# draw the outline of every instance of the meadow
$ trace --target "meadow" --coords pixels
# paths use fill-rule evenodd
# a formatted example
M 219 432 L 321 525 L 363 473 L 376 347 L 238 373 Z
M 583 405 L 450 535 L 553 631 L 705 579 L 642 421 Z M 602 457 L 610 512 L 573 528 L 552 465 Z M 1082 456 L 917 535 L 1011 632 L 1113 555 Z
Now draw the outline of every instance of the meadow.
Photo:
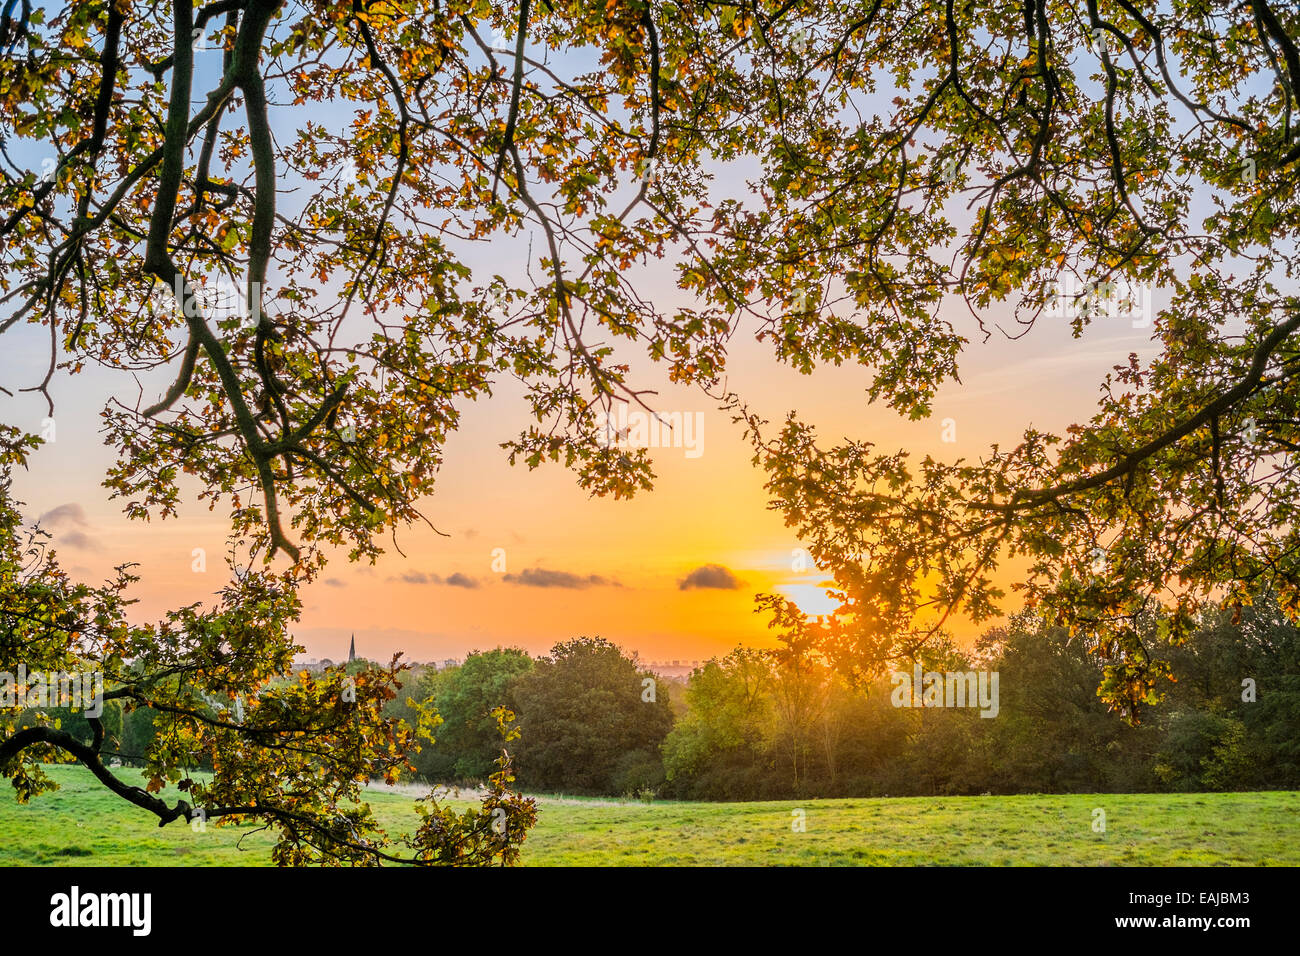
M 540 796 L 538 823 L 523 846 L 523 864 L 533 866 L 925 865 L 1300 866 L 1300 792 L 1239 793 L 1034 795 L 974 797 L 849 799 L 729 803 L 639 802 Z M 0 795 L 0 865 L 199 866 L 269 866 L 270 834 L 254 825 L 209 825 L 200 833 L 179 822 L 160 829 L 153 817 L 112 795 L 79 766 L 50 767 L 61 788 L 20 806 L 8 790 Z M 365 796 L 379 820 L 393 832 L 402 832 L 413 818 L 413 787 L 388 792 L 381 785 Z M 1105 813 L 1105 831 L 1094 830 L 1098 808 Z M 137 771 L 118 770 L 128 780 Z

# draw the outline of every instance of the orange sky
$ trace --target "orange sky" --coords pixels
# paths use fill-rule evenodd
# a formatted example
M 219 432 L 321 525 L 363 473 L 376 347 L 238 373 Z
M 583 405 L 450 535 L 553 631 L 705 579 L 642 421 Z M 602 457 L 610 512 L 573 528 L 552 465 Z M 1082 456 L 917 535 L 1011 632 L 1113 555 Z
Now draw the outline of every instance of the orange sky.
M 407 558 L 390 551 L 375 567 L 348 565 L 342 554 L 304 594 L 304 615 L 294 631 L 311 656 L 340 657 L 354 632 L 359 653 L 379 659 L 400 648 L 416 661 L 460 656 L 472 649 L 511 643 L 536 653 L 575 635 L 601 635 L 651 660 L 707 658 L 741 644 L 772 644 L 765 622 L 752 612 L 755 593 L 782 588 L 808 611 L 828 611 L 816 572 L 793 572 L 791 554 L 799 544 L 767 503 L 739 429 L 698 393 L 667 387 L 654 370 L 633 364 L 644 373 L 634 385 L 659 389 L 658 409 L 704 413 L 702 455 L 689 458 L 680 447 L 654 450 L 658 486 L 630 502 L 588 498 L 566 471 L 551 465 L 535 473 L 509 467 L 500 445 L 528 421 L 517 393 L 503 387 L 489 403 L 468 407 L 425 512 L 446 538 L 418 526 L 400 537 Z M 1080 341 L 1071 339 L 1067 319 L 1047 319 L 1015 342 L 997 334 L 985 345 L 963 304 L 949 303 L 942 314 L 973 341 L 961 362 L 962 384 L 944 388 L 928 421 L 910 422 L 866 402 L 867 369 L 826 368 L 806 377 L 776 364 L 767 348 L 737 334 L 729 360 L 726 384 L 774 423 L 793 408 L 829 442 L 848 437 L 938 458 L 977 457 L 992 443 L 1013 444 L 1028 424 L 1056 431 L 1091 414 L 1103 374 L 1134 350 L 1149 354 L 1149 329 L 1133 329 L 1127 319 L 1098 320 Z M 138 393 L 134 380 L 93 370 L 55 382 L 57 437 L 14 482 L 29 518 L 51 513 L 62 562 L 80 576 L 98 580 L 123 560 L 141 563 L 136 615 L 147 620 L 167 608 L 209 599 L 222 583 L 226 516 L 193 505 L 168 522 L 127 522 L 100 484 L 110 460 L 98 434 L 99 411 L 110 394 L 134 405 Z M 48 361 L 46 332 L 29 325 L 6 332 L 0 355 L 0 382 L 19 387 L 41 381 Z M 462 255 L 484 287 L 498 270 L 524 271 L 529 236 L 475 244 Z M 0 396 L 0 419 L 39 432 L 46 410 L 41 397 L 17 392 Z M 640 287 L 666 312 L 680 304 L 671 261 L 647 265 Z M 750 157 L 715 171 L 714 187 L 740 196 L 757 163 Z M 725 566 L 736 586 L 682 589 L 678 582 L 707 564 Z M 166 368 L 142 380 L 147 395 L 158 395 L 175 372 Z M 348 120 L 350 106 L 316 108 L 315 121 Z M 271 120 L 286 137 L 301 117 L 276 110 Z M 285 215 L 310 191 L 284 190 Z M 191 571 L 195 547 L 207 551 L 207 572 Z M 942 421 L 956 422 L 957 442 L 940 442 Z M 505 572 L 492 569 L 495 548 L 505 549 Z M 984 318 L 1015 328 L 1006 309 Z M 470 588 L 434 583 L 455 575 Z M 972 637 L 974 631 L 957 623 L 958 637 Z
M 658 487 L 629 502 L 589 498 L 562 468 L 511 469 L 498 445 L 524 422 L 517 399 L 507 392 L 468 410 L 425 512 L 447 538 L 416 527 L 399 537 L 407 558 L 390 550 L 375 567 L 350 565 L 342 554 L 304 594 L 304 617 L 294 631 L 310 656 L 340 657 L 355 632 L 359 654 L 379 659 L 399 649 L 416 661 L 463 656 L 466 651 L 507 644 L 542 653 L 559 639 L 600 634 L 649 660 L 698 659 L 725 653 L 739 643 L 768 646 L 774 641 L 752 603 L 757 591 L 782 589 L 809 611 L 826 610 L 815 572 L 792 572 L 792 550 L 800 544 L 770 510 L 739 429 L 698 394 L 664 387 L 652 377 L 642 380 L 660 388 L 659 409 L 704 412 L 701 455 L 690 459 L 680 447 L 654 450 Z M 1064 320 L 1046 321 L 1023 340 L 973 341 L 962 364 L 963 384 L 944 389 L 931 419 L 915 424 L 865 402 L 866 370 L 829 368 L 807 377 L 777 366 L 762 346 L 737 339 L 730 361 L 728 386 L 753 400 L 757 411 L 776 422 L 791 408 L 818 425 L 823 439 L 855 438 L 947 459 L 979 456 L 993 442 L 1012 443 L 1027 424 L 1057 430 L 1090 414 L 1102 374 L 1133 350 L 1146 351 L 1148 330 L 1132 330 L 1127 320 L 1096 324 L 1081 341 L 1071 340 Z M 108 459 L 94 429 L 109 379 L 85 375 L 57 386 L 57 441 L 38 454 L 32 471 L 17 478 L 15 492 L 32 518 L 61 507 L 56 540 L 65 566 L 96 579 L 121 560 L 141 561 L 140 617 L 208 597 L 220 586 L 226 522 L 219 513 L 192 507 L 168 522 L 127 522 L 99 485 Z M 733 573 L 737 586 L 682 589 L 679 584 L 694 568 L 720 564 Z M 0 360 L 8 382 L 43 362 L 35 339 Z M 7 419 L 38 428 L 42 404 L 23 396 L 5 401 Z M 207 573 L 190 570 L 195 547 L 208 551 Z M 940 442 L 942 419 L 956 421 L 957 442 Z M 458 574 L 478 587 L 431 583 Z M 972 325 L 954 308 L 948 317 L 970 335 Z M 505 572 L 492 570 L 495 548 L 505 551 Z M 134 385 L 117 379 L 124 399 L 133 399 Z M 974 629 L 958 625 L 959 636 L 972 637 Z

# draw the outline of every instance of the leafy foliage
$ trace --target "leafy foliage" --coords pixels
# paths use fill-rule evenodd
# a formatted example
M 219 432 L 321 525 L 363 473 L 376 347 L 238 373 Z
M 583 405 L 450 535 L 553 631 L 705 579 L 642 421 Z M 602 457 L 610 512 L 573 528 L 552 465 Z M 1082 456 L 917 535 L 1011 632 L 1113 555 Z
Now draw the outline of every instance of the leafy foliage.
M 1038 793 L 1094 793 L 1290 789 L 1300 785 L 1300 766 L 1295 759 L 1296 655 L 1300 633 L 1270 600 L 1233 619 L 1231 612 L 1206 617 L 1174 653 L 1170 666 L 1181 676 L 1149 719 L 1134 727 L 1112 711 L 1097 693 L 1104 661 L 1087 639 L 1026 612 L 985 633 L 970 656 L 951 649 L 926 648 L 922 668 L 939 671 L 981 669 L 999 672 L 999 709 L 995 719 L 983 719 L 976 708 L 901 708 L 894 706 L 888 675 L 852 686 L 827 665 L 794 667 L 787 653 L 737 651 L 694 672 L 686 693 L 687 706 L 663 744 L 668 794 L 679 798 L 744 800 L 810 797 Z M 791 720 L 783 709 L 784 683 L 804 695 L 799 720 Z M 1257 682 L 1254 695 L 1243 695 L 1244 678 Z
M 485 779 L 492 771 L 501 746 L 493 711 L 509 699 L 509 688 L 513 680 L 531 669 L 533 661 L 525 652 L 516 648 L 498 648 L 489 651 L 470 653 L 461 665 L 441 671 L 427 671 L 419 682 L 417 694 L 428 701 L 440 720 L 437 732 L 437 746 L 427 749 L 412 761 L 421 773 L 434 780 Z
M 356 676 L 356 708 L 342 707 L 340 674 L 286 684 L 297 588 L 318 576 L 332 546 L 373 561 L 386 537 L 418 519 L 464 405 L 512 379 L 526 392 L 529 418 L 505 445 L 511 461 L 563 463 L 591 493 L 626 497 L 651 485 L 649 458 L 602 443 L 598 412 L 647 396 L 629 377 L 633 352 L 728 403 L 752 436 L 774 500 L 839 585 L 842 613 L 815 625 L 772 603 L 779 624 L 855 677 L 919 652 L 957 611 L 984 621 L 1004 598 L 992 573 L 1008 557 L 1030 562 L 1023 597 L 1099 649 L 1105 698 L 1133 718 L 1170 668 L 1153 645 L 1185 641 L 1199 610 L 1275 594 L 1289 615 L 1300 609 L 1297 436 L 1295 261 L 1300 10 L 1263 0 L 1232 8 L 1175 0 L 1146 15 L 1130 1 L 936 4 L 929 0 L 524 2 L 364 0 L 81 0 L 8 16 L 0 27 L 0 104 L 7 162 L 0 171 L 0 333 L 34 322 L 49 330 L 49 372 L 30 386 L 54 408 L 50 382 L 95 364 L 129 377 L 165 369 L 171 382 L 155 400 L 130 384 L 102 410 L 103 431 L 117 458 L 105 481 L 133 518 L 172 517 L 190 491 L 231 516 L 232 579 L 214 608 L 179 608 L 153 627 L 125 624 L 129 570 L 99 589 L 77 584 L 31 549 L 6 501 L 4 623 L 29 663 L 102 665 L 119 701 L 176 719 L 148 757 L 162 780 L 199 758 L 223 763 L 209 798 L 268 811 L 284 836 L 282 859 L 376 860 L 364 811 L 339 815 L 362 774 L 396 772 L 408 741 L 379 717 L 397 682 L 398 662 Z M 752 332 L 794 369 L 853 361 L 871 370 L 869 396 L 912 418 L 928 415 L 936 388 L 956 376 L 963 339 L 937 314 L 941 300 L 959 295 L 990 329 L 994 309 L 1032 326 L 1063 277 L 1106 287 L 1151 282 L 1171 297 L 1152 324 L 1162 352 L 1108 376 L 1095 418 L 1061 436 L 1028 430 L 1022 443 L 969 462 L 910 461 L 861 441 L 823 450 L 812 428 L 791 415 L 777 434 L 724 385 L 729 340 Z M 72 754 L 100 772 L 98 735 L 86 746 L 45 726 L 6 736 L 0 766 L 26 796 L 44 786 L 32 755 Z M 669 258 L 690 304 L 670 308 L 645 297 L 643 269 Z M 491 275 L 470 265 L 479 243 L 523 248 L 524 275 Z M 101 774 L 104 783 L 167 821 L 190 811 L 161 806 Z M 6 431 L 5 467 L 16 465 L 37 441 Z M 1070 318 L 1077 333 L 1098 317 L 1091 303 Z M 246 703 L 233 722 L 208 697 Z M 33 150 L 51 163 L 38 172 L 15 161 Z M 430 860 L 458 858 L 453 847 L 428 847 Z M 236 291 L 234 307 L 213 301 L 221 287 Z
M 580 638 L 557 644 L 549 654 L 511 684 L 512 707 L 519 713 L 524 736 L 519 753 L 520 781 L 534 789 L 586 793 L 623 793 L 656 787 L 663 770 L 658 750 L 673 722 L 666 689 L 660 693 L 658 680 L 640 669 L 614 645 L 602 638 Z

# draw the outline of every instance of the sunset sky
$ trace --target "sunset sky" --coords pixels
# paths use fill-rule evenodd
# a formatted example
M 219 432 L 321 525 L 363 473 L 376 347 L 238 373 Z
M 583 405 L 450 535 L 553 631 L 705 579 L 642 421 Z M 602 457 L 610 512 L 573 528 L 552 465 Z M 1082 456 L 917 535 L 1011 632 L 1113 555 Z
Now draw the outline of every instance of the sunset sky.
M 792 571 L 792 553 L 800 544 L 766 503 L 763 474 L 755 471 L 740 430 L 702 394 L 667 386 L 660 370 L 628 353 L 638 387 L 658 389 L 659 411 L 703 413 L 701 454 L 689 458 L 683 448 L 654 449 L 657 488 L 628 502 L 589 498 L 562 467 L 511 468 L 499 444 L 528 424 L 519 389 L 506 382 L 489 402 L 468 406 L 424 513 L 446 536 L 415 526 L 398 536 L 406 558 L 390 549 L 376 565 L 350 565 L 341 553 L 304 595 L 304 614 L 294 632 L 310 656 L 338 658 L 355 632 L 359 654 L 378 659 L 402 649 L 414 660 L 440 659 L 506 643 L 542 653 L 558 641 L 581 635 L 602 635 L 649 660 L 703 659 L 744 644 L 771 645 L 775 638 L 753 609 L 756 592 L 783 591 L 811 613 L 831 610 L 816 572 Z M 996 330 L 997 321 L 1016 332 L 1009 308 L 983 317 L 993 334 L 986 343 L 963 303 L 949 302 L 941 314 L 972 340 L 960 363 L 962 383 L 945 386 L 928 421 L 909 422 L 866 401 L 867 369 L 824 367 L 807 377 L 778 364 L 749 331 L 733 338 L 726 385 L 774 423 L 792 409 L 817 426 L 822 440 L 867 439 L 883 449 L 944 458 L 979 457 L 993 443 L 1014 444 L 1028 424 L 1056 432 L 1091 415 L 1103 375 L 1134 351 L 1150 357 L 1150 328 L 1133 328 L 1129 318 L 1100 319 L 1075 341 L 1065 318 L 1045 319 L 1014 342 Z M 31 472 L 17 476 L 15 492 L 30 519 L 45 515 L 64 564 L 80 576 L 98 579 L 124 560 L 140 562 L 136 617 L 152 619 L 165 609 L 211 598 L 223 577 L 227 515 L 194 505 L 169 522 L 128 522 L 100 484 L 111 458 L 98 433 L 99 411 L 110 394 L 134 405 L 138 386 L 128 375 L 93 370 L 54 379 L 56 441 L 36 455 Z M 0 379 L 16 396 L 0 395 L 0 419 L 40 432 L 44 400 L 16 389 L 41 381 L 48 361 L 48 337 L 43 327 L 8 331 L 0 358 Z M 487 286 L 496 271 L 522 272 L 522 247 L 508 242 L 482 246 L 466 255 L 477 285 Z M 671 261 L 650 266 L 644 292 L 664 311 L 686 302 L 674 286 Z M 718 190 L 744 193 L 745 168 L 714 175 Z M 147 400 L 160 395 L 175 369 L 140 378 Z M 288 183 L 283 203 L 287 215 L 304 197 Z M 191 571 L 195 547 L 207 552 L 207 572 Z M 956 442 L 941 442 L 942 421 L 956 421 Z M 200 79 L 214 82 L 219 60 L 200 64 Z M 493 550 L 505 550 L 505 571 L 493 571 Z M 970 639 L 978 629 L 957 621 L 955 635 Z M 313 119 L 323 122 L 332 109 L 321 105 Z
M 581 635 L 601 635 L 650 660 L 709 658 L 741 643 L 763 647 L 775 641 L 752 601 L 760 591 L 783 591 L 811 613 L 829 609 L 816 572 L 793 572 L 792 553 L 800 544 L 766 503 L 762 474 L 754 470 L 740 431 L 702 395 L 665 386 L 654 369 L 644 369 L 639 382 L 659 389 L 660 410 L 704 413 L 699 456 L 689 458 L 683 448 L 654 449 L 657 488 L 628 502 L 589 498 L 562 467 L 510 468 L 499 445 L 525 422 L 518 392 L 505 388 L 488 402 L 469 406 L 434 493 L 425 503 L 425 512 L 446 538 L 418 526 L 398 536 L 405 558 L 390 549 L 375 566 L 349 564 L 342 553 L 304 594 L 304 614 L 294 632 L 310 656 L 339 658 L 355 632 L 359 654 L 378 659 L 399 649 L 418 662 L 506 644 L 541 653 L 558 641 Z M 1028 336 L 1013 342 L 998 333 L 983 343 L 970 317 L 953 303 L 945 316 L 973 339 L 961 365 L 962 384 L 945 387 L 931 419 L 913 424 L 865 401 L 866 369 L 826 367 L 807 377 L 777 365 L 761 343 L 735 338 L 727 382 L 773 422 L 792 408 L 817 425 L 822 439 L 869 439 L 883 447 L 950 459 L 982 454 L 992 442 L 1012 443 L 1027 424 L 1057 430 L 1090 414 L 1102 375 L 1134 350 L 1147 355 L 1149 329 L 1134 329 L 1126 318 L 1097 322 L 1081 340 L 1071 340 L 1065 320 L 1042 321 Z M 209 599 L 222 580 L 226 516 L 191 505 L 178 520 L 130 523 L 100 485 L 109 457 L 96 432 L 99 410 L 111 389 L 133 403 L 135 383 L 94 371 L 56 381 L 56 442 L 37 454 L 31 471 L 17 477 L 15 492 L 31 519 L 44 515 L 66 567 L 95 580 L 121 561 L 141 562 L 136 615 L 145 620 L 170 607 Z M 0 358 L 5 384 L 39 380 L 48 356 L 44 334 L 32 328 Z M 39 431 L 44 402 L 22 394 L 2 401 L 6 419 Z M 207 573 L 191 571 L 193 548 L 207 549 Z M 957 442 L 941 442 L 941 421 L 955 420 Z M 493 571 L 493 549 L 505 551 L 505 572 Z M 978 629 L 958 622 L 956 636 L 971 639 Z

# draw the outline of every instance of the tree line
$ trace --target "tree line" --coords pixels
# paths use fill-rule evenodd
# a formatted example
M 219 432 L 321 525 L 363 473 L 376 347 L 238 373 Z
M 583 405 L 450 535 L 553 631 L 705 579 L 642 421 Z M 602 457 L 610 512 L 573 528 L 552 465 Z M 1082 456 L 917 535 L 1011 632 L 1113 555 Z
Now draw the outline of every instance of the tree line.
M 517 711 L 522 735 L 516 750 L 519 785 L 533 790 L 714 800 L 773 799 L 794 796 L 861 796 L 1052 792 L 1135 792 L 1300 788 L 1300 632 L 1270 603 L 1206 617 L 1182 645 L 1167 649 L 1173 679 L 1151 696 L 1139 720 L 1126 720 L 1097 694 L 1103 659 L 1089 638 L 1023 613 L 984 634 L 968 652 L 948 644 L 927 651 L 920 661 L 925 670 L 998 672 L 997 716 L 983 717 L 979 707 L 902 707 L 890 671 L 853 683 L 824 662 L 790 649 L 768 651 L 740 648 L 697 669 L 685 684 L 654 677 L 609 641 L 583 638 L 558 645 L 537 661 L 521 650 L 504 648 L 469 655 L 462 666 L 420 674 L 414 694 L 430 701 L 442 719 L 435 742 L 412 757 L 418 773 L 432 782 L 464 782 L 485 776 L 502 747 L 488 713 L 500 703 Z M 1161 625 L 1154 617 L 1141 625 L 1153 634 Z
M 1135 721 L 1112 710 L 1097 693 L 1101 657 L 1087 638 L 1023 613 L 984 634 L 969 651 L 948 644 L 929 649 L 917 663 L 928 673 L 979 671 L 999 674 L 996 713 L 985 717 L 978 706 L 900 706 L 900 681 L 887 672 L 853 683 L 828 664 L 788 647 L 778 651 L 739 648 L 698 668 L 685 683 L 657 677 L 607 639 L 583 637 L 558 644 L 544 657 L 505 647 L 469 654 L 463 664 L 440 670 L 416 667 L 383 713 L 417 729 L 423 714 L 436 714 L 419 748 L 409 754 L 413 774 L 430 783 L 472 785 L 492 775 L 504 745 L 494 710 L 503 705 L 516 713 L 521 736 L 509 744 L 520 786 L 531 791 L 626 797 L 714 800 L 1028 793 L 1202 791 L 1300 788 L 1300 630 L 1288 624 L 1274 602 L 1208 618 L 1167 656 L 1174 676 Z M 120 758 L 129 764 L 170 730 L 155 711 L 107 702 L 103 719 Z M 90 725 L 75 711 L 59 711 L 63 727 L 86 738 Z M 359 673 L 371 664 L 357 660 L 347 669 Z

